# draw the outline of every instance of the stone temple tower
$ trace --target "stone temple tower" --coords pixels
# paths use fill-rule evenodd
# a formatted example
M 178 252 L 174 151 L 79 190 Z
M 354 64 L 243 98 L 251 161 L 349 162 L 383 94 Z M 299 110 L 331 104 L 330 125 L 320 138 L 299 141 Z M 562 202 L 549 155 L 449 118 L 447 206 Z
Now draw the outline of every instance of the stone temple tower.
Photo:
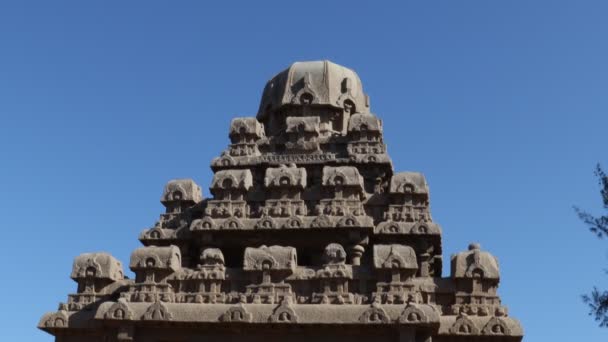
M 86 341 L 90 342 L 299 341 L 394 341 L 409 342 L 452 341 L 520 341 L 524 333 L 518 321 L 509 316 L 497 293 L 500 277 L 498 260 L 475 243 L 450 258 L 450 277 L 442 277 L 443 262 L 440 226 L 431 218 L 428 186 L 424 176 L 415 172 L 394 172 L 383 138 L 383 122 L 370 111 L 369 99 L 356 72 L 328 61 L 298 62 L 273 77 L 265 86 L 257 116 L 231 119 L 228 148 L 210 163 L 214 174 L 210 184 L 211 198 L 202 198 L 201 188 L 190 179 L 170 180 L 160 199 L 166 210 L 155 225 L 138 235 L 143 246 L 133 252 L 128 266 L 136 276 L 132 279 L 125 277 L 121 262 L 106 253 L 84 253 L 74 260 L 71 277 L 79 286 L 56 311 L 43 316 L 38 327 L 55 336 L 58 342 Z

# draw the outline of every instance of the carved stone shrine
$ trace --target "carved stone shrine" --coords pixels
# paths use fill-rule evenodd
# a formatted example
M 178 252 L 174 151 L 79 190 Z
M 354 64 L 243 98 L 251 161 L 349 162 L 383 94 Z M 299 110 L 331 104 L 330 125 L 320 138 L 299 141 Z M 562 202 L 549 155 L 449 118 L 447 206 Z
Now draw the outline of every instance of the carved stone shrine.
M 475 243 L 451 257 L 450 277 L 442 277 L 443 262 L 440 226 L 432 220 L 429 205 L 429 189 L 424 175 L 414 172 L 394 172 L 383 138 L 382 120 L 370 112 L 369 99 L 356 72 L 328 61 L 298 62 L 273 77 L 265 86 L 257 116 L 232 119 L 229 132 L 230 146 L 210 163 L 214 174 L 210 188 L 211 198 L 203 198 L 200 187 L 189 179 L 170 180 L 160 199 L 166 210 L 155 225 L 138 235 L 143 246 L 132 253 L 129 266 L 136 276 L 132 280 L 125 276 L 121 262 L 106 253 L 85 253 L 75 258 L 71 275 L 78 288 L 57 311 L 43 315 L 38 327 L 55 336 L 57 342 L 85 341 L 89 342 L 300 341 L 399 341 L 403 342 L 458 341 L 521 341 L 523 332 L 519 322 L 510 316 L 496 293 L 500 277 L 497 259 Z

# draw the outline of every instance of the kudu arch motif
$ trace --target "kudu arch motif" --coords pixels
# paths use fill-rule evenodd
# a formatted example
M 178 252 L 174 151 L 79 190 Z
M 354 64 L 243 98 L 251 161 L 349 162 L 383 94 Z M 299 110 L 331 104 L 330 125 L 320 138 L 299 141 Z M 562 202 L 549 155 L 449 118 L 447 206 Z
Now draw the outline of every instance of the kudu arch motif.
M 77 293 L 70 295 L 57 312 L 44 315 L 38 327 L 56 336 L 57 341 L 164 341 L 161 331 L 171 331 L 189 341 L 212 335 L 230 339 L 233 326 L 245 332 L 240 339 L 277 329 L 293 339 L 292 331 L 322 331 L 328 336 L 341 336 L 349 325 L 362 336 L 371 332 L 394 331 L 379 340 L 422 341 L 521 341 L 523 332 L 519 322 L 508 315 L 497 294 L 499 271 L 497 259 L 476 244 L 451 257 L 451 276 L 442 278 L 441 227 L 431 219 L 428 186 L 424 175 L 414 172 L 395 172 L 383 140 L 382 121 L 370 112 L 369 101 L 356 72 L 328 61 L 297 62 L 267 82 L 256 117 L 234 118 L 230 125 L 228 148 L 210 163 L 214 174 L 210 187 L 211 198 L 203 199 L 200 187 L 188 178 L 168 182 L 160 201 L 167 209 L 156 224 L 138 235 L 144 247 L 134 250 L 129 265 L 136 278 L 124 278 L 122 264 L 107 253 L 85 253 L 75 259 L 71 276 L 78 284 Z M 153 326 L 160 335 L 148 333 Z

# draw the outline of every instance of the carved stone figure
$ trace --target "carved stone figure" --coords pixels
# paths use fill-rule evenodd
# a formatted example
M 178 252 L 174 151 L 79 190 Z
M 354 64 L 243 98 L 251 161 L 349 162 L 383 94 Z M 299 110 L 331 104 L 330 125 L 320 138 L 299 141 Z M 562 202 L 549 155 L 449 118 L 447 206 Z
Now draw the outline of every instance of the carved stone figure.
M 475 243 L 451 258 L 451 275 L 443 278 L 442 229 L 431 217 L 429 189 L 425 176 L 416 172 L 395 172 L 383 138 L 383 122 L 370 111 L 369 99 L 356 72 L 328 61 L 298 62 L 273 77 L 265 86 L 256 117 L 234 118 L 229 125 L 230 145 L 212 161 L 211 198 L 203 199 L 200 187 L 190 179 L 170 180 L 165 187 L 160 202 L 167 208 L 158 221 L 138 236 L 144 246 L 133 251 L 129 266 L 136 276 L 132 279 L 125 277 L 121 263 L 107 253 L 86 253 L 75 258 L 71 276 L 78 288 L 58 310 L 41 317 L 39 328 L 53 335 L 58 342 L 89 341 L 246 341 L 276 340 L 329 342 L 344 339 L 355 341 L 447 342 L 452 341 L 521 341 L 524 333 L 518 321 L 510 316 L 497 295 L 500 277 L 498 260 Z

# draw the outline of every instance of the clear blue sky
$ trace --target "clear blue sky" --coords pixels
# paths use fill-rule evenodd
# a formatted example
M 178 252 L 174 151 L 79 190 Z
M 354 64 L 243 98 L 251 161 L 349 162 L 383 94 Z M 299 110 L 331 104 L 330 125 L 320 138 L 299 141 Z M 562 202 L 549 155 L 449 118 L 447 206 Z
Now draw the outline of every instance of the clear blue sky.
M 608 1 L 403 1 L 382 4 L 374 1 L 231 2 L 175 1 L 0 1 L 0 218 L 5 243 L 0 252 L 3 261 L 0 341 L 52 341 L 51 336 L 35 329 L 39 316 L 56 308 L 76 286 L 68 277 L 73 257 L 86 251 L 108 251 L 126 263 L 141 230 L 153 224 L 162 210 L 159 200 L 164 183 L 171 178 L 192 177 L 207 191 L 212 176 L 208 164 L 226 145 L 230 118 L 255 115 L 264 82 L 294 61 L 328 59 L 357 70 L 371 98 L 372 111 L 385 121 L 385 138 L 396 169 L 424 171 L 430 184 L 433 216 L 444 228 L 444 259 L 476 240 L 500 258 L 502 275 L 500 292 L 504 302 L 525 327 L 527 341 L 607 341 L 608 329 L 598 329 L 579 297 L 596 285 L 608 288 L 608 242 L 595 239 L 572 212 L 575 204 L 601 214 L 600 198 L 593 168 L 598 161 L 608 167 L 606 131 L 608 124 Z

